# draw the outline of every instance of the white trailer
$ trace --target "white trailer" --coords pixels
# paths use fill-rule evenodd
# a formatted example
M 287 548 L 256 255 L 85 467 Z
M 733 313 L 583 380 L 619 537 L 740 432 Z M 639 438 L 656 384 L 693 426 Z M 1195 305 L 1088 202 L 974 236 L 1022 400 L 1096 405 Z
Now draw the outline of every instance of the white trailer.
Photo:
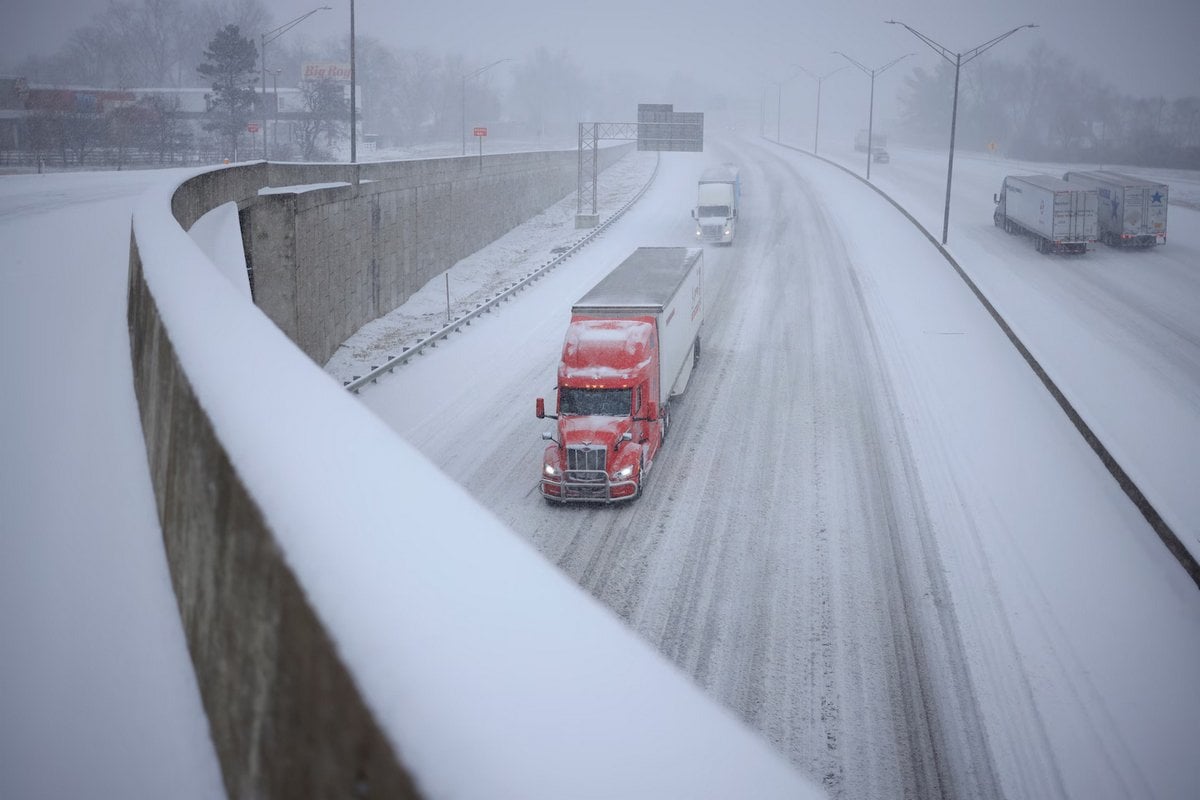
M 993 220 L 995 224 L 1010 233 L 1027 235 L 1034 238 L 1039 252 L 1082 253 L 1097 239 L 1097 220 L 1098 198 L 1096 190 L 1069 183 L 1051 175 L 1006 176 L 1000 193 L 993 198 L 996 204 Z
M 1100 240 L 1111 246 L 1149 247 L 1165 243 L 1169 185 L 1109 171 L 1069 171 L 1062 178 L 1069 183 L 1095 189 L 1098 195 L 1098 234 Z
M 667 247 L 641 247 L 636 250 L 578 301 L 572 308 L 573 317 L 612 319 L 653 317 L 658 338 L 658 391 L 661 396 L 654 399 L 663 404 L 672 396 L 684 392 L 693 366 L 699 358 L 701 328 L 703 320 L 703 251 L 699 248 Z
M 740 197 L 740 174 L 737 167 L 731 163 L 705 169 L 698 182 L 697 205 L 692 212 L 692 216 L 697 222 L 696 236 L 702 241 L 715 243 L 732 244 L 735 235 Z

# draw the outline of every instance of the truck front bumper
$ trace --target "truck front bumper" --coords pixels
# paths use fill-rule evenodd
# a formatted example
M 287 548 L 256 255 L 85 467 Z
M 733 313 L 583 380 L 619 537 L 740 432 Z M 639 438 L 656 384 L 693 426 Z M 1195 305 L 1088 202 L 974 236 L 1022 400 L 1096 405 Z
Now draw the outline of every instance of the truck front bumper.
M 568 477 L 553 478 L 544 476 L 541 480 L 541 493 L 548 501 L 610 504 L 632 500 L 638 496 L 639 490 L 637 483 L 632 480 L 613 481 L 603 472 L 580 471 L 576 470 Z M 589 473 L 584 475 L 577 474 L 581 472 Z
M 728 227 L 724 224 L 716 225 L 703 224 L 697 227 L 696 235 L 698 239 L 705 243 L 728 244 L 732 242 L 733 234 L 732 228 Z

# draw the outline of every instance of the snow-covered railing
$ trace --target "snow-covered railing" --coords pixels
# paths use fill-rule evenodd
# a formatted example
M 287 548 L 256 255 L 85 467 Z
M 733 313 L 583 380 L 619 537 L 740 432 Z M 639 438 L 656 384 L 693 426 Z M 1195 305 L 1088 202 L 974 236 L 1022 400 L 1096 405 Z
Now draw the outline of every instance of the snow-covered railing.
M 129 321 L 134 381 L 172 580 L 227 789 L 231 796 L 294 797 L 327 796 L 541 798 L 584 797 L 818 797 L 778 754 L 510 531 L 321 370 L 215 268 L 181 227 L 171 207 L 216 207 L 244 191 L 233 174 L 211 180 L 157 190 L 143 198 L 134 216 L 130 261 Z M 182 197 L 202 184 L 211 195 Z
M 381 365 L 373 367 L 366 375 L 344 383 L 346 389 L 355 393 L 368 383 L 376 382 L 383 374 L 392 372 L 396 367 L 405 364 L 414 356 L 465 326 L 469 326 L 474 319 L 484 313 L 489 313 L 492 309 L 563 263 L 593 241 L 609 227 L 618 220 L 647 192 L 656 178 L 661 159 L 660 155 L 656 159 L 655 167 L 647 181 L 634 196 L 602 223 L 548 261 L 544 263 L 476 307 L 411 345 L 405 346 L 399 355 L 391 356 Z

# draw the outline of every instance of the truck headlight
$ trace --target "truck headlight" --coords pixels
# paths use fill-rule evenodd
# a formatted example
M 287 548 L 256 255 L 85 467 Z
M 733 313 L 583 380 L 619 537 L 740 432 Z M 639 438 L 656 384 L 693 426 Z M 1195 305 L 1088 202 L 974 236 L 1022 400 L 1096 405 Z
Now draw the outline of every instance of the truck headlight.
M 634 469 L 632 465 L 629 465 L 614 473 L 612 477 L 613 481 L 622 481 L 630 479 Z
M 556 477 L 559 473 L 557 468 L 550 464 L 545 464 L 544 469 L 544 475 L 548 477 Z

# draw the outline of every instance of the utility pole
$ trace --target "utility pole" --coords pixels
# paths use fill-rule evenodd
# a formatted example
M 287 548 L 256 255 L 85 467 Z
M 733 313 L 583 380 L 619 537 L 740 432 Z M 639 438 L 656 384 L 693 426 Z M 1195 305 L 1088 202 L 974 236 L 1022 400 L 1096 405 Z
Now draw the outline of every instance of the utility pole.
M 942 244 L 946 244 L 948 240 L 948 225 L 950 206 L 958 95 L 960 70 L 962 65 L 969 62 L 1008 37 L 1025 28 L 1037 28 L 1037 24 L 1026 24 L 1006 32 L 966 52 L 952 53 L 946 48 L 903 22 L 895 20 L 886 20 L 885 23 L 902 25 L 936 52 L 955 66 L 955 84 L 952 108 L 952 117 L 946 187 Z
M 274 41 L 300 23 L 317 12 L 324 10 L 333 10 L 328 6 L 323 6 L 314 9 L 278 27 L 260 34 L 260 58 L 261 118 L 263 157 L 264 161 L 268 159 L 267 136 L 267 119 L 265 79 L 266 73 L 265 59 L 266 45 Z M 277 92 L 275 98 L 277 104 Z
M 849 68 L 849 65 L 842 66 L 823 75 L 819 76 L 800 65 L 793 65 L 816 80 L 818 88 L 816 110 L 816 118 L 814 136 L 814 155 L 818 154 L 819 132 L 822 84 L 824 80 L 839 72 Z
M 844 53 L 835 50 L 834 53 L 842 56 L 869 76 L 871 81 L 867 149 L 866 179 L 870 181 L 870 172 L 873 153 L 873 107 L 875 77 L 901 60 L 914 54 L 910 53 L 900 56 L 880 68 L 870 69 Z
M 462 155 L 465 156 L 466 144 L 466 84 L 467 80 L 474 77 L 499 64 L 512 61 L 512 58 L 503 58 L 481 67 L 470 73 L 461 74 L 461 119 Z

